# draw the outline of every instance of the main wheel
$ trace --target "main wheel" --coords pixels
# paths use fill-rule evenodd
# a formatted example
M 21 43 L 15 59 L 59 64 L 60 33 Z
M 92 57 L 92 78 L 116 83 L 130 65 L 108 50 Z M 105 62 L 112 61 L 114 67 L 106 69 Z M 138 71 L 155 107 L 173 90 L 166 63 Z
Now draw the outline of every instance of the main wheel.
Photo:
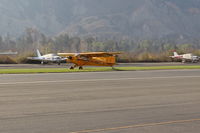
M 79 70 L 82 70 L 84 68 L 81 66 L 80 65 Z
M 75 68 L 72 66 L 69 68 L 72 70 Z

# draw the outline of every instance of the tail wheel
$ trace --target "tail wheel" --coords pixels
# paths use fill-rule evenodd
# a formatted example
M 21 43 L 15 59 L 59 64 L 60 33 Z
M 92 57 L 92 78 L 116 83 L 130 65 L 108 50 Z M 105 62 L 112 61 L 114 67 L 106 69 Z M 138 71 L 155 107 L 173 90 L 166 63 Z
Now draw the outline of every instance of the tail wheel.
M 183 59 L 182 62 L 183 63 L 185 63 L 187 61 Z

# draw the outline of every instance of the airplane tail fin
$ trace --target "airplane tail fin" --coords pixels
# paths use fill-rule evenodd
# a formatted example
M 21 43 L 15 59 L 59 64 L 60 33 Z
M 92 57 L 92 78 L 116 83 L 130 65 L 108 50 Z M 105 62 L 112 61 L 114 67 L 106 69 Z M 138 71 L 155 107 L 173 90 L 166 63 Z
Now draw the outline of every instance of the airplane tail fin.
M 37 51 L 37 56 L 40 57 L 41 57 L 41 54 L 39 50 L 37 49 L 36 53 Z
M 174 56 L 178 56 L 178 53 L 176 52 L 174 52 Z

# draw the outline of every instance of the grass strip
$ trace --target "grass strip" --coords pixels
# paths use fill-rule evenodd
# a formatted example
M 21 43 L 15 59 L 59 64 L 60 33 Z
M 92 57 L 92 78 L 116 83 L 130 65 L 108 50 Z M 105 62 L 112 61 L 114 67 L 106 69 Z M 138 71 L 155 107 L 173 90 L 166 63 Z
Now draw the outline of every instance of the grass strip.
M 139 70 L 164 70 L 179 69 L 200 69 L 200 66 L 150 66 L 146 67 L 118 67 L 114 69 L 121 71 L 119 70 L 124 71 Z
M 147 66 L 149 67 L 113 67 L 115 68 L 107 67 L 92 67 L 88 68 L 86 67 L 82 70 L 76 69 L 72 70 L 65 68 L 40 68 L 22 69 L 0 69 L 0 74 L 18 74 L 35 73 L 62 73 L 79 72 L 95 72 L 112 71 L 129 71 L 146 70 L 162 70 L 179 69 L 200 69 L 200 66 L 149 66 L 151 67 Z
M 63 73 L 78 72 L 88 72 L 103 71 L 112 71 L 112 68 L 106 67 L 104 68 L 87 68 L 82 70 L 76 69 L 72 70 L 65 68 L 39 68 L 23 69 L 0 69 L 0 74 L 24 74 L 28 73 L 26 74 L 31 73 Z

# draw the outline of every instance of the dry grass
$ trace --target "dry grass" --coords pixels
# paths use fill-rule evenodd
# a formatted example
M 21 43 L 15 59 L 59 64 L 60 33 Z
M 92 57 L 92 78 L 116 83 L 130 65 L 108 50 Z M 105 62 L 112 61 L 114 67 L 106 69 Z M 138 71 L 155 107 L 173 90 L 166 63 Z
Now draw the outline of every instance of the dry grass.
M 4 55 L 1 55 L 0 58 L 0 64 L 16 64 L 17 63 L 15 59 L 15 57 L 8 56 Z
M 126 63 L 135 62 L 171 62 L 172 60 L 169 56 L 173 55 L 172 54 L 172 52 L 153 53 L 147 52 L 140 52 L 142 53 L 136 52 L 126 52 L 118 56 L 117 61 L 120 62 Z M 31 56 L 35 56 L 34 53 L 36 51 L 28 51 L 21 53 L 15 56 L 0 56 L 0 63 L 10 64 L 17 63 L 38 63 L 36 62 L 35 62 L 27 60 L 27 57 Z M 196 55 L 200 56 L 200 50 L 195 50 L 194 52 L 193 50 L 194 55 Z
M 144 52 L 142 53 L 125 53 L 121 55 L 119 55 L 118 60 L 120 62 L 128 63 L 131 62 L 168 62 L 172 61 L 169 57 L 169 53 L 160 53 L 156 54 L 154 53 Z

